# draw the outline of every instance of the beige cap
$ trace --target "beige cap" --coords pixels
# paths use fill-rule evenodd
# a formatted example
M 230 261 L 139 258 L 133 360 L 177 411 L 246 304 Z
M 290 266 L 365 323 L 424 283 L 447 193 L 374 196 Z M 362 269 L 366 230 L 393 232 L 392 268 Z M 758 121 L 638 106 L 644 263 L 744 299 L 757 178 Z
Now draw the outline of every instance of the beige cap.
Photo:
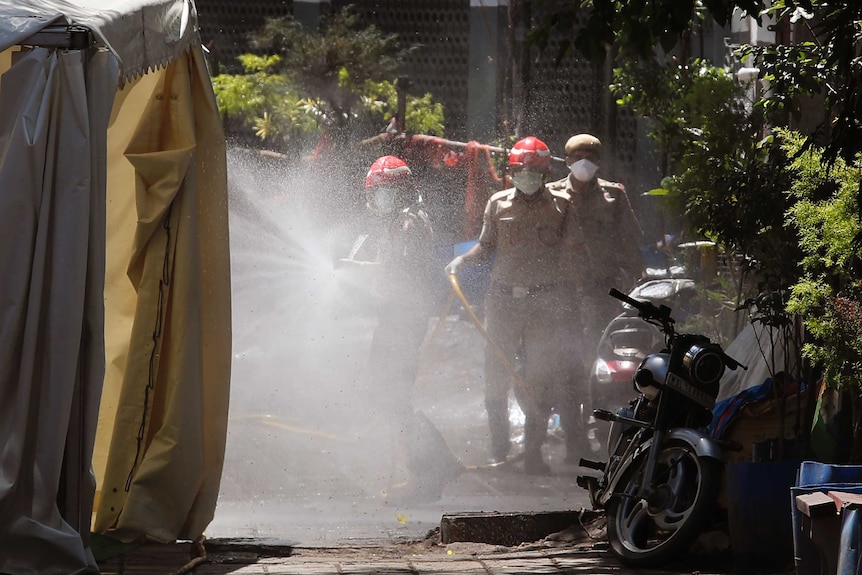
M 565 145 L 565 151 L 567 155 L 569 155 L 576 151 L 589 151 L 597 153 L 601 152 L 601 143 L 599 139 L 592 135 L 588 134 L 578 134 L 569 138 Z

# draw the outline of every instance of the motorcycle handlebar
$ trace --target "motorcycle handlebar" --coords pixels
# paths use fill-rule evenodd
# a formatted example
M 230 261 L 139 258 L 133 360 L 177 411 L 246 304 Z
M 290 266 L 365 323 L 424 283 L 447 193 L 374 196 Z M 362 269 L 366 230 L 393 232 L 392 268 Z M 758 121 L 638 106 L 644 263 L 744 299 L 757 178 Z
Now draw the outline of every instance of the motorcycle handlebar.
M 615 288 L 610 288 L 609 295 L 623 302 L 628 304 L 637 310 L 644 319 L 649 319 L 653 318 L 660 319 L 666 319 L 669 315 L 670 309 L 663 306 L 657 307 L 652 303 L 648 301 L 643 301 L 637 300 L 621 292 Z
M 643 302 L 636 300 L 621 292 L 615 288 L 611 288 L 609 291 L 609 295 L 632 306 L 640 311 L 645 307 Z
M 666 331 L 673 328 L 671 325 L 673 321 L 670 317 L 671 310 L 665 306 L 656 307 L 652 302 L 636 300 L 614 288 L 609 289 L 609 295 L 635 308 L 644 319 L 657 319 L 661 321 Z M 741 368 L 747 371 L 748 367 L 740 363 L 722 351 L 722 355 L 728 367 L 733 370 Z
M 657 306 L 648 301 L 639 301 L 621 292 L 615 288 L 609 289 L 609 295 L 631 306 L 639 312 L 640 317 L 648 321 L 652 320 L 656 320 L 660 321 L 666 333 L 671 333 L 672 329 L 673 319 L 670 317 L 671 309 L 663 305 Z
M 749 370 L 747 366 L 742 364 L 724 352 L 722 350 L 722 355 L 724 359 L 727 366 L 732 370 L 736 370 L 737 368 L 741 368 L 746 371 Z

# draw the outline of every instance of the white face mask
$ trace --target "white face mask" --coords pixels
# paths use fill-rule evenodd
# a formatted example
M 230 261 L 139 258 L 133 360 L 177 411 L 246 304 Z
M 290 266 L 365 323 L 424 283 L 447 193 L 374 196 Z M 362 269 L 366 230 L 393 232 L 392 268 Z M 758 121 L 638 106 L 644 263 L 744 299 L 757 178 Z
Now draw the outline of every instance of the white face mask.
M 528 195 L 532 195 L 538 191 L 542 185 L 543 177 L 543 173 L 525 171 L 521 171 L 512 175 L 512 182 L 517 189 Z
M 573 176 L 578 180 L 582 182 L 588 182 L 594 177 L 599 166 L 585 158 L 575 162 L 568 166 Z
M 397 191 L 393 188 L 384 186 L 378 186 L 366 192 L 367 206 L 372 212 L 379 214 L 386 214 L 394 212 L 397 209 L 396 200 Z

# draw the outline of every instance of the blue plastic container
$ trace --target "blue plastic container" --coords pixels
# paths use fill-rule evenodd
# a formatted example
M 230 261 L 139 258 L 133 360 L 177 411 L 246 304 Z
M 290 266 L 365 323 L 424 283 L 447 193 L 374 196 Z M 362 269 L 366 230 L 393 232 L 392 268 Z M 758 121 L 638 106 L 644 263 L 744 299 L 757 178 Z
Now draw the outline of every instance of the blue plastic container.
M 797 487 L 803 487 L 830 484 L 857 484 L 862 485 L 862 466 L 858 465 L 841 465 L 824 463 L 812 461 L 803 461 L 800 465 L 797 483 Z
M 726 468 L 728 520 L 735 573 L 775 572 L 788 566 L 794 561 L 794 554 L 791 517 L 786 510 L 787 498 L 797 475 L 799 461 L 740 462 L 728 464 Z
M 797 575 L 821 575 L 821 566 L 819 553 L 813 542 L 803 530 L 802 514 L 796 507 L 796 496 L 816 492 L 841 491 L 858 494 L 862 494 L 862 465 L 838 465 L 804 460 L 800 466 L 797 481 L 797 486 L 792 488 L 790 500 L 793 531 L 794 559 Z M 862 519 L 862 513 L 850 511 L 844 519 L 843 530 L 847 532 L 848 543 L 852 540 L 856 542 L 852 547 L 845 545 L 843 532 L 840 550 L 839 563 L 853 563 L 853 568 L 849 571 L 842 571 L 839 566 L 838 573 L 857 573 L 856 569 L 859 559 L 859 542 L 860 534 L 859 523 Z
M 842 515 L 842 526 L 837 567 L 837 574 L 859 574 L 862 567 L 860 564 L 860 547 L 862 547 L 862 508 L 845 508 Z

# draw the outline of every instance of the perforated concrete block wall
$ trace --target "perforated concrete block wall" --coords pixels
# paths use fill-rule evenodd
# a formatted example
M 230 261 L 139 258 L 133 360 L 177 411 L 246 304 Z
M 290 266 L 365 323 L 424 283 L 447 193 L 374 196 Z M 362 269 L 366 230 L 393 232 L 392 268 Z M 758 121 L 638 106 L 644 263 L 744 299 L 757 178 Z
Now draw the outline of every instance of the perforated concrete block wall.
M 267 18 L 282 17 L 293 13 L 293 0 L 196 0 L 195 4 L 198 12 L 202 41 L 210 52 L 210 62 L 218 69 L 236 71 L 240 68 L 236 59 L 240 55 L 249 51 L 248 44 L 249 34 L 262 27 Z
M 349 3 L 354 5 L 364 20 L 385 32 L 397 35 L 403 46 L 417 46 L 405 61 L 404 72 L 410 78 L 412 85 L 411 92 L 420 96 L 429 92 L 434 95 L 435 100 L 443 103 L 446 115 L 446 135 L 451 138 L 465 138 L 464 129 L 467 119 L 469 36 L 469 0 L 362 0 L 350 2 L 336 0 L 333 4 L 333 9 Z

